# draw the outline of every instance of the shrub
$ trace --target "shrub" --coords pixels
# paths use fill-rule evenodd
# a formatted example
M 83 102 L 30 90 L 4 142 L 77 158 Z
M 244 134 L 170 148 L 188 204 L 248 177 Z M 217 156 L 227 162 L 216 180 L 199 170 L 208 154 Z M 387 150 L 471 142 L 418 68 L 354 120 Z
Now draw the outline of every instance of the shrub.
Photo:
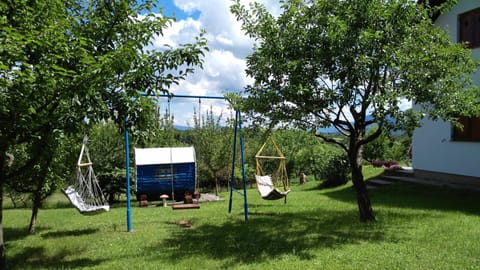
M 397 161 L 393 160 L 375 160 L 370 163 L 373 167 L 390 167 L 395 165 L 399 165 Z
M 341 153 L 335 152 L 330 154 L 326 160 L 325 165 L 322 171 L 322 177 L 324 181 L 321 185 L 321 187 L 326 188 L 334 187 L 346 184 L 350 179 L 350 174 L 349 176 L 350 168 L 349 163 L 346 154 L 342 152 Z

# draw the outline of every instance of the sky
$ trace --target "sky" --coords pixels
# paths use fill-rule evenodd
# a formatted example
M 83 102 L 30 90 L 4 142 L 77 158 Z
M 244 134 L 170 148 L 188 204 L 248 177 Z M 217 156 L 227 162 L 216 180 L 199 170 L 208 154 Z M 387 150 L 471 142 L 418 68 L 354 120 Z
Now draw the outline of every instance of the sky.
M 159 5 L 162 9 L 163 15 L 170 17 L 175 16 L 176 21 L 164 31 L 163 36 L 157 36 L 153 42 L 153 47 L 161 49 L 165 43 L 175 48 L 178 44 L 193 43 L 203 28 L 206 32 L 209 51 L 205 53 L 203 69 L 198 68 L 178 85 L 173 86 L 170 90 L 173 94 L 204 96 L 223 96 L 227 93 L 242 91 L 246 85 L 253 83 L 253 80 L 246 75 L 246 56 L 252 52 L 253 42 L 241 29 L 241 24 L 230 11 L 231 0 L 159 0 Z M 203 115 L 211 108 L 216 115 L 223 114 L 223 120 L 235 114 L 228 109 L 228 104 L 222 100 L 208 100 L 202 99 L 201 103 L 196 99 L 189 99 L 173 98 L 170 102 L 170 110 L 175 120 L 174 124 L 180 126 L 193 126 L 193 117 L 194 111 L 199 112 Z M 280 4 L 278 0 L 255 0 L 263 5 L 274 15 L 280 14 Z M 166 97 L 160 103 L 161 110 L 165 111 L 168 106 Z M 405 110 L 411 106 L 410 102 L 401 101 Z M 243 5 L 254 0 L 241 0 Z
M 241 25 L 230 12 L 231 1 L 225 0 L 160 0 L 159 5 L 162 9 L 163 14 L 170 17 L 174 15 L 177 20 L 165 30 L 163 36 L 157 36 L 153 42 L 153 47 L 161 49 L 165 43 L 174 47 L 180 44 L 193 43 L 201 30 L 205 29 L 209 49 L 204 58 L 203 70 L 198 68 L 183 81 L 178 86 L 174 86 L 169 90 L 175 94 L 203 96 L 222 96 L 230 92 L 239 92 L 248 84 L 253 81 L 246 76 L 246 56 L 252 52 L 253 41 L 241 31 Z M 200 105 L 198 99 L 187 99 L 173 98 L 170 102 L 170 109 L 174 117 L 176 125 L 188 125 L 193 126 L 193 114 L 195 109 L 197 113 L 201 110 L 202 115 L 211 108 L 217 115 L 223 112 L 223 119 L 230 116 L 232 112 L 228 110 L 226 102 L 221 100 L 202 100 Z M 265 4 L 268 9 L 274 11 L 279 9 L 279 4 L 277 0 L 256 0 Z M 167 99 L 165 98 L 160 103 L 161 111 L 167 110 Z

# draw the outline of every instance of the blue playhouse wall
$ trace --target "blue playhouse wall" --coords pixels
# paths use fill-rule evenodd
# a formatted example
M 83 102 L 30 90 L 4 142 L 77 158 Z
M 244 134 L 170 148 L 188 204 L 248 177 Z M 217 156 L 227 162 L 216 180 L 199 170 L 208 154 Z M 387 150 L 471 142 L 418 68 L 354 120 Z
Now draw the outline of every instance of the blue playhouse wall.
M 148 200 L 159 200 L 159 195 L 166 194 L 172 197 L 172 176 L 170 172 L 173 171 L 173 189 L 175 200 L 183 200 L 186 190 L 192 194 L 195 190 L 195 163 L 178 163 L 180 164 L 146 165 L 137 165 L 136 172 L 136 195 L 138 200 L 141 194 L 147 195 Z

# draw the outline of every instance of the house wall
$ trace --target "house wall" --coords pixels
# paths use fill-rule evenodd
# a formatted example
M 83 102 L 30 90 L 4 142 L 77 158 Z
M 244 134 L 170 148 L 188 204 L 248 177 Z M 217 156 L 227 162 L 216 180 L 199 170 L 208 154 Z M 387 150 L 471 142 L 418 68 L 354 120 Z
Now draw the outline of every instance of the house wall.
M 452 40 L 454 41 L 458 41 L 458 35 L 459 37 L 458 28 L 458 15 L 480 7 L 480 1 L 476 0 L 460 0 L 457 5 L 450 10 L 450 11 L 440 15 L 435 22 L 435 24 L 444 29 L 447 29 Z M 475 58 L 480 59 L 480 48 L 472 49 L 472 53 Z M 474 76 L 475 83 L 480 85 L 480 69 Z
M 460 142 L 451 140 L 451 135 L 452 129 L 449 123 L 438 121 L 435 122 L 425 119 L 421 128 L 416 129 L 413 135 L 413 147 L 412 151 L 413 165 L 417 177 L 447 182 L 480 182 L 480 142 Z M 448 12 L 440 15 L 435 22 L 438 26 L 447 29 L 453 41 L 458 41 L 458 15 L 473 9 L 480 7 L 480 1 L 464 0 L 460 0 L 456 6 Z M 472 50 L 472 55 L 480 60 L 480 47 Z M 474 76 L 474 80 L 476 84 L 480 84 L 480 70 Z M 413 105 L 414 109 L 419 107 Z

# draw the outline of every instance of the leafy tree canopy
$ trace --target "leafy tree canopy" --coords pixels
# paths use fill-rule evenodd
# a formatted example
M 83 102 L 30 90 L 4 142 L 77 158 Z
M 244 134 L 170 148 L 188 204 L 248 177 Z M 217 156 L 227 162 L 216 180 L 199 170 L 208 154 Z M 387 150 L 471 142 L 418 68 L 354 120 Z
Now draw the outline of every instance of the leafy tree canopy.
M 243 30 L 255 40 L 254 52 L 247 59 L 247 74 L 254 79 L 254 83 L 246 87 L 247 99 L 242 105 L 244 111 L 249 111 L 257 122 L 275 124 L 281 123 L 315 130 L 319 127 L 334 126 L 347 140 L 335 140 L 319 134 L 324 140 L 337 144 L 347 152 L 352 171 L 352 181 L 356 189 L 361 221 L 374 220 L 362 173 L 362 147 L 380 135 L 383 130 L 400 128 L 411 131 L 425 115 L 433 119 L 455 120 L 457 113 L 468 114 L 478 113 L 479 88 L 472 86 L 471 74 L 477 67 L 470 52 L 461 44 L 453 43 L 445 31 L 434 26 L 430 18 L 433 11 L 410 0 L 286 0 L 281 2 L 283 12 L 278 16 L 271 15 L 262 4 L 253 3 L 248 7 L 241 4 L 239 0 L 234 0 L 231 10 L 243 24 Z M 420 111 L 403 109 L 401 103 L 414 101 L 421 107 Z M 375 123 L 378 132 L 366 134 L 367 128 Z
M 1 142 L 23 141 L 27 140 L 42 128 L 51 129 L 57 128 L 70 131 L 78 130 L 80 124 L 85 124 L 85 118 L 90 124 L 111 117 L 120 125 L 128 115 L 132 126 L 140 125 L 146 120 L 142 113 L 145 102 L 137 102 L 141 97 L 137 91 L 143 91 L 148 93 L 165 92 L 173 84 L 177 83 L 194 70 L 194 66 L 202 64 L 203 51 L 206 50 L 206 41 L 201 33 L 194 44 L 186 44 L 176 49 L 168 48 L 161 51 L 148 49 L 155 35 L 161 34 L 169 25 L 171 19 L 155 15 L 150 11 L 155 7 L 152 1 L 106 1 L 100 0 L 87 2 L 74 0 L 64 1 L 5 1 L 0 6 L 0 38 L 2 46 L 0 53 L 0 104 L 0 118 L 3 124 L 0 131 Z
M 94 123 L 111 119 L 124 128 L 124 119 L 129 118 L 129 128 L 148 129 L 153 107 L 152 102 L 141 96 L 139 90 L 151 94 L 168 91 L 170 86 L 177 83 L 202 65 L 206 42 L 203 32 L 190 44 L 185 44 L 174 49 L 168 47 L 162 50 L 148 49 L 155 35 L 160 35 L 169 26 L 172 19 L 154 14 L 155 1 L 109 0 L 94 0 L 90 1 L 76 0 L 6 0 L 0 2 L 0 120 L 0 204 L 0 225 L 2 221 L 1 208 L 4 184 L 16 174 L 7 163 L 7 152 L 20 144 L 41 145 L 41 138 L 51 138 L 55 134 L 75 133 L 89 127 Z M 43 155 L 29 155 L 37 160 L 25 160 L 25 166 L 14 166 L 27 171 L 47 157 Z M 0 256 L 4 258 L 3 239 L 0 226 Z M 43 147 L 56 147 L 54 144 Z
M 432 25 L 428 10 L 408 0 L 330 1 L 315 0 L 303 1 L 282 1 L 283 13 L 277 17 L 270 15 L 262 5 L 255 3 L 248 8 L 235 1 L 232 10 L 243 24 L 243 30 L 256 40 L 254 53 L 248 57 L 247 74 L 255 78 L 255 83 L 247 87 L 246 91 L 249 96 L 247 108 L 262 114 L 256 119 L 276 122 L 285 121 L 303 127 L 334 126 L 346 136 L 355 129 L 354 123 L 363 124 L 362 129 L 374 123 L 391 128 L 414 128 L 423 115 L 412 111 L 404 111 L 400 105 L 406 101 L 414 101 L 423 106 L 423 111 L 433 118 L 453 119 L 453 112 L 472 113 L 478 111 L 478 88 L 472 88 L 470 75 L 477 67 L 472 59 L 471 54 L 462 44 L 455 44 L 451 42 L 446 32 Z

